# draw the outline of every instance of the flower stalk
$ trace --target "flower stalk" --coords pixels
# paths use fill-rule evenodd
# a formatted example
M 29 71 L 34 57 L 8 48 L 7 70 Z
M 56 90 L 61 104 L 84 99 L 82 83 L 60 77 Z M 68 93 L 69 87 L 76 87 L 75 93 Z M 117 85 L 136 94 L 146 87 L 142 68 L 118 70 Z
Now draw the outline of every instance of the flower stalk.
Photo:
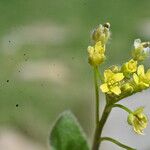
M 103 137 L 99 140 L 102 141 L 108 141 L 113 143 L 119 146 L 120 147 L 121 147 L 127 150 L 137 150 L 135 149 L 130 147 L 124 144 L 123 144 L 116 140 L 112 138 L 108 137 Z
M 98 125 L 99 121 L 99 89 L 98 78 L 98 74 L 97 73 L 98 67 L 94 67 L 94 78 L 95 90 L 96 104 L 96 114 L 95 112 L 96 120 L 96 127 Z
M 104 110 L 102 116 L 101 120 L 100 120 L 98 125 L 95 131 L 94 139 L 93 143 L 92 150 L 98 150 L 100 146 L 101 142 L 99 139 L 100 137 L 101 139 L 102 131 L 104 126 L 111 111 L 111 107 L 110 107 L 107 105 L 106 105 Z
M 103 25 L 99 25 L 94 31 L 92 35 L 92 41 L 93 45 L 88 47 L 88 60 L 89 64 L 93 67 L 94 74 L 95 96 L 96 100 L 95 104 L 96 112 L 95 110 L 96 125 L 93 142 L 92 150 L 99 150 L 102 141 L 106 140 L 112 142 L 117 145 L 125 149 L 130 150 L 135 150 L 135 149 L 125 145 L 114 139 L 109 137 L 102 137 L 102 132 L 105 124 L 113 108 L 117 107 L 122 109 L 128 113 L 128 124 L 132 126 L 134 130 L 137 134 L 143 134 L 143 130 L 147 127 L 148 121 L 147 117 L 144 113 L 144 108 L 140 107 L 134 111 L 131 110 L 127 107 L 123 105 L 116 103 L 123 99 L 143 90 L 144 90 L 150 87 L 150 68 L 146 72 L 144 69 L 144 65 L 139 64 L 139 62 L 143 61 L 148 55 L 150 51 L 150 42 L 141 42 L 138 38 L 134 43 L 134 50 L 132 50 L 132 58 L 128 61 L 124 63 L 120 66 L 114 65 L 105 70 L 104 71 L 104 76 L 101 76 L 101 73 L 99 71 L 99 67 L 106 59 L 105 52 L 106 48 L 106 44 L 110 37 L 110 23 L 106 23 Z M 100 105 L 99 94 L 99 90 L 106 95 L 106 104 L 100 119 L 99 111 Z
M 119 104 L 114 104 L 113 107 L 117 107 L 123 109 L 124 110 L 130 114 L 131 113 L 133 113 L 131 110 L 123 105 Z

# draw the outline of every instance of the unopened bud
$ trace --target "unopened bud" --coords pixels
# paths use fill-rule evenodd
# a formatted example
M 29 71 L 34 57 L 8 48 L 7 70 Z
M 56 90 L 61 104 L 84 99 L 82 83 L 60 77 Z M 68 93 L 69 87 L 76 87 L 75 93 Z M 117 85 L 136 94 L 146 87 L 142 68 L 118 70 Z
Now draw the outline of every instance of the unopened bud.
M 108 23 L 106 23 L 103 25 L 100 24 L 96 29 L 95 28 L 92 34 L 92 38 L 94 42 L 96 42 L 101 41 L 104 46 L 108 40 L 110 36 L 110 29 L 109 31 L 110 27 L 110 24 Z

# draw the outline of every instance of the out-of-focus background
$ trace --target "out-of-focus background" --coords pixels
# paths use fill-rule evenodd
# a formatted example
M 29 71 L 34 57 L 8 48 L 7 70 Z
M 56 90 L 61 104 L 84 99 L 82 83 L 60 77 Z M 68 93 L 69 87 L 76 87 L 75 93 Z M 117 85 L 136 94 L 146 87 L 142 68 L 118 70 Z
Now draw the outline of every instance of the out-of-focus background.
M 77 116 L 88 137 L 89 141 L 91 140 L 94 124 L 94 101 L 93 72 L 87 62 L 87 47 L 90 43 L 90 33 L 94 27 L 101 23 L 110 22 L 112 34 L 111 39 L 107 47 L 107 63 L 103 64 L 102 70 L 108 66 L 114 64 L 119 64 L 129 59 L 133 45 L 134 39 L 139 37 L 143 40 L 150 40 L 150 1 L 144 0 L 128 0 L 124 1 L 118 0 L 26 0 L 0 0 L 0 150 L 48 150 L 48 139 L 50 130 L 52 125 L 59 113 L 69 109 Z M 141 150 L 150 150 L 150 145 L 149 141 L 150 133 L 150 126 L 145 132 L 146 136 L 136 136 L 126 122 L 126 113 L 116 109 L 112 114 L 105 127 L 104 135 L 110 135 L 118 139 L 122 142 L 126 143 Z M 141 105 L 146 106 L 146 113 L 150 117 L 150 90 L 121 101 L 132 108 Z M 119 150 L 115 145 L 106 142 L 102 144 L 102 149 Z M 148 59 L 145 65 L 149 66 L 150 62 Z

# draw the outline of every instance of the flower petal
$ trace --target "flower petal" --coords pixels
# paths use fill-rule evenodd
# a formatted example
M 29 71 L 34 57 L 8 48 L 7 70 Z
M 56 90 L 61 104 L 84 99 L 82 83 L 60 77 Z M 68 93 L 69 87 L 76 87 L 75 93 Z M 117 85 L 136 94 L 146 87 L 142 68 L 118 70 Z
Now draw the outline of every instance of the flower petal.
M 93 54 L 94 52 L 94 48 L 92 46 L 88 46 L 87 50 L 89 54 Z
M 144 112 L 144 107 L 142 106 L 138 108 L 134 111 L 135 116 L 136 114 L 140 114 Z
M 111 92 L 117 95 L 120 95 L 121 93 L 121 91 L 119 87 L 117 86 L 115 86 L 111 88 Z
M 141 40 L 139 39 L 135 39 L 134 42 L 134 47 L 137 48 L 140 46 L 141 42 Z
M 116 73 L 116 75 L 115 73 L 113 77 L 116 82 L 121 81 L 124 77 L 123 73 Z
M 146 76 L 149 81 L 150 81 L 150 69 L 148 69 L 147 73 L 146 71 Z
M 111 78 L 113 78 L 111 77 L 115 74 L 109 69 L 107 70 L 105 70 L 104 73 L 105 82 L 106 82 Z
M 99 53 L 104 53 L 105 51 L 105 49 L 102 45 L 101 41 L 100 41 L 96 43 L 95 46 L 95 51 Z
M 144 66 L 143 65 L 139 65 L 137 72 L 138 75 L 144 76 L 145 74 L 144 70 Z
M 134 73 L 133 76 L 134 81 L 138 86 L 139 82 L 139 76 L 138 78 L 137 74 Z
M 143 135 L 144 135 L 143 130 L 139 129 L 139 127 L 135 125 L 136 126 L 133 126 L 134 131 L 138 134 Z
M 103 93 L 105 93 L 109 91 L 109 89 L 106 83 L 105 83 L 101 85 L 100 88 L 101 89 Z
M 139 84 L 139 88 L 140 87 L 143 89 L 148 88 L 150 85 L 149 84 L 144 82 L 140 82 Z

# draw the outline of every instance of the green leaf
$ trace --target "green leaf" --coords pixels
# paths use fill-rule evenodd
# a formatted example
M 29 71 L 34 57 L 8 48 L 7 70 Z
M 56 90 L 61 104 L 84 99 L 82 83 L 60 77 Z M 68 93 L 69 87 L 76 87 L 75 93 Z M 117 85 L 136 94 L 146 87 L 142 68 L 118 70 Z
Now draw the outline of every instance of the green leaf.
M 51 145 L 53 150 L 89 150 L 88 144 L 86 140 L 86 138 L 81 128 L 76 119 L 72 113 L 67 111 L 67 112 L 62 113 L 62 114 L 56 122 L 52 130 L 50 138 L 50 145 Z

